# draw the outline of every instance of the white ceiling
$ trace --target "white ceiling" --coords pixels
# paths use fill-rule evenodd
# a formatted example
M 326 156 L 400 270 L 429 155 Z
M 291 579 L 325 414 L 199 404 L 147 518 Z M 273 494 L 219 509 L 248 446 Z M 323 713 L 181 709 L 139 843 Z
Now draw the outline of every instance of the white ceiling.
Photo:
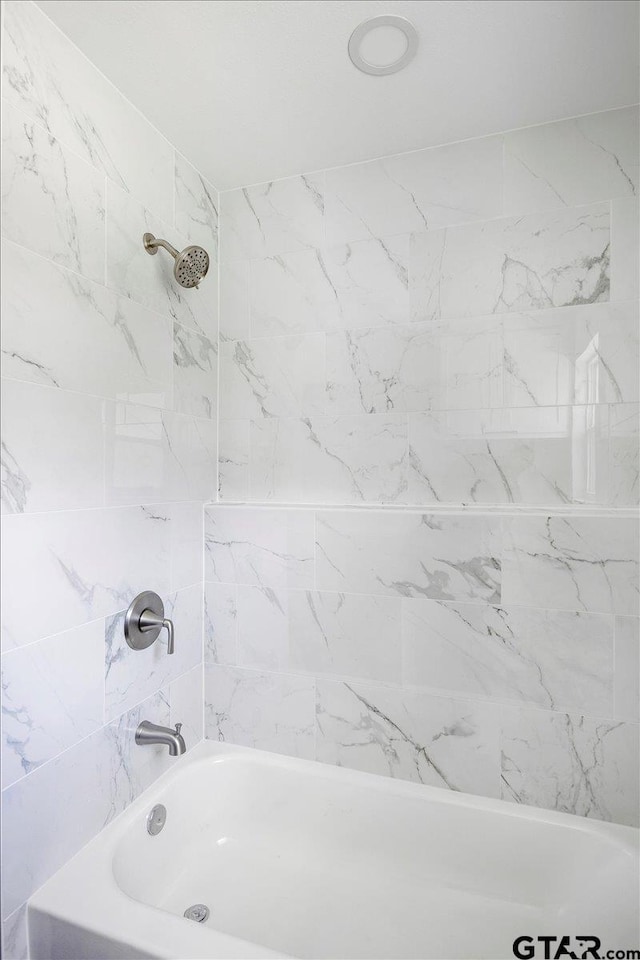
M 39 5 L 143 113 L 220 189 L 233 187 L 633 103 L 638 101 L 638 3 L 634 0 L 39 0 Z M 421 43 L 415 60 L 400 74 L 378 77 L 359 74 L 347 57 L 347 42 L 352 29 L 365 18 L 388 12 L 408 17 L 418 29 Z

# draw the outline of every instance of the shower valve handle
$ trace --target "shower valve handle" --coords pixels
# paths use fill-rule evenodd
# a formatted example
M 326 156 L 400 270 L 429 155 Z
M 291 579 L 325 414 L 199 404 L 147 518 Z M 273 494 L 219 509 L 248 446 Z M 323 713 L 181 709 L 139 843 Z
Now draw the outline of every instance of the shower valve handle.
M 145 609 L 139 617 L 139 630 L 144 633 L 152 631 L 156 631 L 155 640 L 159 631 L 166 627 L 168 639 L 168 654 L 174 654 L 174 627 L 173 623 L 170 619 L 162 617 L 156 614 L 150 609 Z
M 135 598 L 129 607 L 125 616 L 124 630 L 126 641 L 131 648 L 137 650 L 145 649 L 155 641 L 163 629 L 167 630 L 168 642 L 167 653 L 171 655 L 175 649 L 174 625 L 171 619 L 165 617 L 163 602 L 157 594 L 151 591 L 144 591 Z

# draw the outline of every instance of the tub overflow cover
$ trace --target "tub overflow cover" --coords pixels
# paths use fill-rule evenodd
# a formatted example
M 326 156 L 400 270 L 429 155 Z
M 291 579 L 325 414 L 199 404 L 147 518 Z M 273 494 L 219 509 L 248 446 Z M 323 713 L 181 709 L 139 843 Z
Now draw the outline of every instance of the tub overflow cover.
M 203 904 L 195 904 L 184 911 L 184 916 L 188 919 L 201 923 L 207 920 L 210 914 L 209 908 Z

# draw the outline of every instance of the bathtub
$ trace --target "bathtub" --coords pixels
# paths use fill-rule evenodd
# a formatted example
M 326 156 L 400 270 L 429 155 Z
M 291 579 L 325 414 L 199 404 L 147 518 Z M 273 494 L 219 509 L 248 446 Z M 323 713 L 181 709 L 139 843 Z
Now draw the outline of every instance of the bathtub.
M 513 940 L 523 936 L 598 936 L 604 949 L 638 948 L 638 836 L 633 829 L 467 795 L 213 742 L 202 742 L 42 887 L 30 902 L 28 912 L 31 953 L 34 960 L 169 958 L 176 960 L 285 957 L 316 958 L 511 958 Z M 166 826 L 154 837 L 147 832 L 147 815 L 158 802 L 167 807 Z M 211 914 L 203 924 L 183 917 L 184 910 L 195 904 L 206 904 Z

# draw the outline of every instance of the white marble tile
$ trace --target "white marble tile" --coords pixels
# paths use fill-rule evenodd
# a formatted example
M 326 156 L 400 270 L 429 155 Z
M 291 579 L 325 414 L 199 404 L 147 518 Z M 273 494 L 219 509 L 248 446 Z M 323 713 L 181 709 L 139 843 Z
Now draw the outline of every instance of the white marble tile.
M 164 413 L 163 419 L 169 454 L 169 474 L 173 500 L 210 500 L 215 496 L 216 484 L 217 440 L 217 425 L 215 420 L 203 419 Z
M 320 590 L 388 596 L 424 597 L 442 600 L 476 600 L 500 603 L 502 549 L 499 518 L 464 515 L 459 517 L 413 513 L 338 511 L 325 510 L 317 514 L 316 552 L 316 587 Z
M 151 232 L 157 237 L 166 239 L 178 249 L 182 249 L 189 244 L 175 229 L 160 219 L 123 191 L 108 182 L 107 189 L 107 283 L 112 289 L 152 310 L 171 317 L 186 327 L 197 331 L 212 340 L 217 340 L 217 270 L 212 266 L 198 289 L 185 289 L 178 284 L 173 275 L 174 261 L 170 254 L 161 249 L 151 257 L 144 248 L 142 237 L 145 232 Z
M 2 141 L 2 204 L 3 234 L 7 238 L 90 279 L 104 282 L 105 214 L 104 177 L 83 160 L 69 151 L 37 124 L 6 104 L 3 110 Z
M 609 407 L 590 404 L 570 407 L 571 431 L 571 500 L 578 504 L 608 504 L 612 499 L 610 447 L 609 442 Z
M 4 241 L 2 248 L 2 288 L 3 322 L 2 367 L 3 376 L 111 398 L 135 401 L 158 407 L 171 406 L 171 324 L 170 320 L 9 242 Z
M 201 584 L 195 584 L 171 595 L 164 594 L 165 616 L 173 620 L 175 631 L 175 651 L 173 655 L 167 655 L 167 633 L 163 630 L 157 640 L 144 650 L 134 651 L 128 645 L 124 636 L 124 611 L 107 618 L 104 627 L 104 662 L 105 708 L 107 720 L 112 720 L 166 686 L 171 682 L 200 663 L 202 659 L 203 617 L 203 593 Z
M 326 212 L 328 242 L 343 242 L 430 230 L 456 223 L 493 218 L 502 214 L 502 137 L 488 137 L 413 152 L 330 170 L 326 174 Z
M 285 590 L 275 590 L 271 587 L 245 586 L 237 586 L 237 662 L 239 666 L 268 671 L 286 671 L 289 664 L 289 593 Z
M 173 388 L 174 410 L 197 417 L 215 419 L 217 410 L 217 344 L 198 332 L 174 323 L 173 328 Z
M 110 725 L 98 731 L 3 791 L 3 918 L 8 917 L 105 825 L 132 802 L 169 765 L 165 749 L 149 747 L 146 752 L 135 745 L 134 736 L 137 725 L 143 718 L 166 725 L 169 720 L 169 703 L 163 695 L 157 695 Z
M 208 665 L 205 671 L 205 729 L 207 738 L 310 759 L 314 759 L 315 745 L 315 680 L 306 678 L 263 673 L 231 667 Z
M 428 384 L 429 408 L 446 410 L 459 409 L 494 408 L 503 405 L 503 360 L 502 327 L 500 319 L 495 316 L 425 324 L 426 342 L 423 371 L 424 380 Z M 423 410 L 428 408 L 412 399 L 408 409 Z M 421 389 L 419 385 L 415 395 L 422 402 Z
M 170 715 L 169 688 L 156 693 L 107 725 L 102 731 L 106 746 L 108 784 L 101 786 L 109 805 L 105 821 L 105 825 L 121 812 L 175 762 L 170 758 L 166 747 L 159 745 L 142 749 L 135 743 L 135 733 L 140 722 L 147 720 L 165 726 L 169 725 Z
M 163 218 L 171 216 L 173 197 L 173 148 L 153 126 L 42 12 L 37 5 L 10 0 L 5 6 L 3 96 L 45 127 L 49 132 L 121 187 L 134 195 Z
M 552 407 L 423 413 L 409 415 L 409 502 L 415 504 L 434 502 L 550 504 L 608 502 L 607 408 L 585 407 Z
M 460 791 L 496 796 L 499 790 L 498 716 L 493 705 L 443 698 L 387 687 L 318 680 L 317 759 L 343 766 Z
M 632 826 L 638 826 L 638 796 L 640 744 L 638 740 L 639 728 L 637 724 L 626 724 L 611 720 L 588 719 L 573 715 L 505 709 L 502 724 L 502 795 L 504 799 Z
M 204 655 L 206 663 L 237 664 L 237 641 L 238 619 L 237 586 L 232 584 L 206 582 L 204 586 Z
M 211 498 L 215 490 L 216 456 L 216 422 L 211 420 L 198 419 L 138 405 L 122 404 L 107 404 L 105 410 L 106 497 L 107 505 L 150 503 L 166 500 L 206 500 Z
M 178 232 L 192 243 L 203 246 L 213 260 L 218 261 L 218 191 L 180 154 L 176 152 L 175 163 L 175 226 Z M 214 264 L 210 269 L 216 268 Z
M 111 797 L 106 773 L 109 763 L 104 732 L 101 730 L 2 792 L 3 822 L 3 915 L 8 916 L 87 842 L 91 839 L 108 820 L 111 806 Z
M 170 724 L 173 728 L 178 723 L 182 724 L 181 733 L 185 740 L 187 751 L 192 749 L 204 738 L 203 665 L 198 665 L 171 683 L 169 688 L 170 710 Z
M 250 499 L 249 488 L 250 432 L 250 420 L 220 420 L 218 426 L 219 433 L 218 440 L 218 495 L 220 500 L 239 501 L 246 501 Z
M 226 301 L 221 297 L 221 314 L 227 318 L 220 328 L 228 336 L 242 336 L 241 331 L 246 324 L 246 305 L 248 299 L 251 334 L 256 337 L 313 332 L 340 328 L 341 306 L 325 251 L 321 249 L 305 249 L 300 251 L 263 258 L 252 262 L 249 268 L 238 263 L 222 264 L 221 291 L 225 292 Z
M 315 519 L 314 511 L 298 509 L 293 510 L 244 506 L 228 507 L 205 506 L 205 581 L 264 586 L 280 589 L 285 587 L 307 589 L 313 588 Z
M 327 274 L 335 293 L 339 311 L 338 320 L 340 327 L 345 328 L 378 326 L 406 322 L 409 318 L 409 237 L 405 235 L 372 240 L 366 240 L 327 248 L 323 255 Z
M 618 719 L 638 723 L 640 719 L 640 621 L 633 617 L 615 617 L 615 660 L 614 683 L 614 716 Z
M 238 341 L 221 344 L 220 371 L 221 419 L 245 419 L 267 417 L 308 416 L 323 413 L 325 388 L 325 339 L 323 333 L 304 336 L 291 336 Z
M 20 907 L 8 918 L 2 924 L 2 955 L 5 960 L 28 960 L 27 903 Z
M 598 614 L 576 613 L 464 603 L 444 603 L 415 599 L 402 600 L 403 654 L 403 678 L 406 685 L 425 687 L 465 696 L 524 702 L 551 709 L 576 710 L 594 716 L 611 715 L 613 699 L 613 617 Z
M 640 495 L 639 483 L 640 469 L 639 457 L 640 435 L 640 406 L 636 404 L 612 404 L 609 409 L 609 443 L 610 473 L 609 484 L 610 488 L 609 501 L 612 506 L 637 506 Z
M 519 214 L 558 207 L 571 206 L 620 197 L 635 196 L 638 190 L 639 141 L 638 106 L 624 108 L 518 130 L 506 134 L 504 138 L 505 154 L 505 214 Z
M 448 228 L 444 234 L 413 235 L 411 261 L 412 320 L 474 316 L 590 303 L 609 300 L 610 221 L 609 203 L 593 205 Z
M 406 322 L 409 318 L 408 266 L 409 262 L 409 236 L 405 235 L 366 240 L 280 255 L 251 263 L 250 296 L 251 328 L 254 336 L 260 336 L 387 325 Z
M 105 407 L 105 495 L 107 505 L 151 503 L 173 499 L 172 476 L 172 459 L 168 444 L 167 427 L 173 415 L 164 416 L 161 410 L 139 405 L 120 403 L 108 403 Z
M 294 669 L 318 675 L 376 680 L 392 683 L 400 682 L 401 651 L 400 636 L 400 600 L 396 598 L 362 596 L 312 591 L 291 591 L 288 595 L 289 633 L 289 664 Z
M 412 234 L 410 240 L 409 277 L 410 317 L 412 322 L 431 321 L 448 316 L 443 310 L 443 306 L 448 306 L 446 295 L 443 299 L 443 286 L 442 279 L 448 236 L 446 228 L 421 234 Z M 472 312 L 476 315 L 487 314 L 487 309 Z M 472 310 L 468 309 L 459 315 L 466 316 L 471 315 Z
M 232 261 L 228 260 L 220 267 L 219 298 L 219 307 L 220 311 L 219 326 L 221 340 L 248 339 L 251 335 L 249 297 L 250 289 L 250 270 L 252 266 L 248 260 Z M 269 261 L 256 261 L 257 264 Z
M 2 776 L 3 788 L 24 776 L 101 727 L 104 721 L 103 661 L 104 631 L 103 621 L 98 620 L 85 625 L 4 654 L 2 660 Z
M 235 259 L 254 259 L 309 247 L 320 247 L 324 239 L 324 173 L 299 176 L 221 193 L 220 208 L 223 225 L 221 236 L 221 255 L 224 262 Z
M 401 502 L 405 499 L 407 458 L 407 425 L 405 416 L 392 414 L 385 416 L 374 416 L 270 420 L 261 420 L 251 424 L 250 490 L 252 498 L 262 501 L 321 503 Z
M 638 399 L 639 329 L 638 304 L 629 303 L 604 303 L 508 315 L 503 318 L 504 342 L 504 401 L 506 406 L 530 406 L 581 403 L 600 403 L 634 401 Z
M 401 678 L 400 599 L 302 591 L 274 590 L 268 587 L 238 586 L 237 602 L 238 665 L 260 670 L 376 680 L 399 684 Z
M 175 593 L 183 588 L 202 581 L 204 540 L 203 531 L 203 503 L 198 501 L 164 504 L 161 512 L 170 518 L 171 560 L 171 577 L 170 590 Z
M 640 213 L 638 199 L 613 199 L 611 205 L 611 299 L 615 301 L 624 301 L 630 299 L 638 299 L 640 292 Z
M 492 317 L 441 322 L 419 323 L 327 334 L 327 412 L 339 414 L 356 413 L 382 413 L 500 406 L 502 402 L 502 333 L 500 321 Z
M 506 519 L 502 579 L 502 603 L 569 610 L 638 615 L 638 523 L 635 519 L 618 517 L 525 516 Z
M 32 383 L 4 380 L 2 384 L 2 459 L 1 496 L 3 513 L 17 513 L 102 506 L 104 502 L 104 455 L 102 438 L 103 400 Z
M 23 645 L 127 608 L 131 600 L 142 589 L 153 589 L 163 597 L 169 590 L 171 544 L 170 516 L 157 505 L 152 508 L 136 507 L 6 516 L 2 525 L 3 552 L 2 577 L 4 599 L 2 613 L 4 650 Z M 38 604 L 32 604 L 33 595 L 39 598 Z M 23 615 L 26 608 L 31 612 L 28 618 Z

